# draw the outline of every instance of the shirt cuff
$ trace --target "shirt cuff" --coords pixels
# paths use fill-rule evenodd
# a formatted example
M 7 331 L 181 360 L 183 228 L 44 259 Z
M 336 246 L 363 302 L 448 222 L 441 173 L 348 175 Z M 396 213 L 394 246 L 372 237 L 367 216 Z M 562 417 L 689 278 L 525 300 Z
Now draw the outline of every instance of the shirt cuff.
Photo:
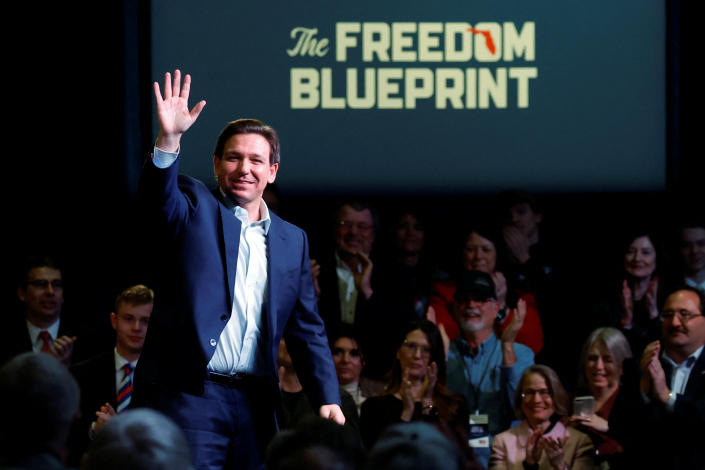
M 153 156 L 152 162 L 156 167 L 161 169 L 165 169 L 169 167 L 175 162 L 179 155 L 178 150 L 174 153 L 161 150 L 155 146 Z

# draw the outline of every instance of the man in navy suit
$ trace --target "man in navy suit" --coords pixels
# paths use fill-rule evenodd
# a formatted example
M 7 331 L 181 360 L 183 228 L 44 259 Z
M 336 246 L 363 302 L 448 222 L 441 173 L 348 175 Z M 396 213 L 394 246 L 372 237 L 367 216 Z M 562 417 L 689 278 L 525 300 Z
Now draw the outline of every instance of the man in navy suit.
M 242 119 L 229 123 L 219 135 L 214 153 L 214 170 L 219 185 L 213 192 L 200 182 L 177 173 L 182 134 L 191 127 L 206 104 L 203 100 L 189 110 L 190 75 L 185 75 L 182 88 L 180 71 L 165 75 L 164 96 L 156 82 L 154 88 L 160 129 L 152 160 L 145 164 L 140 186 L 141 199 L 159 230 L 148 242 L 163 253 L 162 272 L 154 289 L 157 299 L 144 347 L 135 375 L 134 405 L 145 404 L 164 412 L 181 426 L 192 449 L 196 468 L 261 468 L 266 445 L 276 431 L 275 404 L 279 396 L 276 360 L 280 339 L 284 337 L 305 391 L 322 416 L 344 424 L 336 375 L 322 322 L 318 314 L 311 276 L 306 233 L 271 213 L 261 197 L 266 186 L 275 180 L 279 164 L 279 142 L 275 130 L 255 119 Z
M 662 339 L 651 343 L 646 347 L 641 360 L 642 372 L 641 389 L 650 404 L 649 416 L 652 426 L 653 448 L 657 450 L 651 455 L 654 468 L 684 469 L 701 468 L 705 465 L 705 449 L 702 444 L 702 435 L 698 430 L 705 428 L 705 355 L 703 351 L 705 344 L 705 295 L 692 287 L 683 287 L 666 298 L 662 314 Z

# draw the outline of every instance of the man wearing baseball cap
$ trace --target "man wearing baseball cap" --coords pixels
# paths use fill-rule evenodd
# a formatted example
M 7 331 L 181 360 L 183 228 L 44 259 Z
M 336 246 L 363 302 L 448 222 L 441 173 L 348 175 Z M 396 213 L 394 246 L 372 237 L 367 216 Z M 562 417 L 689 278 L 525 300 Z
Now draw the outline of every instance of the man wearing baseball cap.
M 524 319 L 526 307 L 523 301 L 519 300 L 511 322 L 500 335 L 496 334 L 499 308 L 496 298 L 495 286 L 490 274 L 478 271 L 467 271 L 457 281 L 454 306 L 454 314 L 460 329 L 460 336 L 450 344 L 447 360 L 447 386 L 453 392 L 465 396 L 472 415 L 470 424 L 471 444 L 479 460 L 486 466 L 490 454 L 489 447 L 491 437 L 509 428 L 514 417 L 512 405 L 516 388 L 523 370 L 534 363 L 534 356 L 531 349 L 514 341 Z

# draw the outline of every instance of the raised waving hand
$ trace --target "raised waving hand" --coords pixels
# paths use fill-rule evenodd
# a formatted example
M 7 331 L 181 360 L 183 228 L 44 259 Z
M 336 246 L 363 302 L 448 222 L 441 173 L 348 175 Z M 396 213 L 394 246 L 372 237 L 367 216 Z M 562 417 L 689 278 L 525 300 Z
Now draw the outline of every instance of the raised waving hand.
M 191 76 L 187 73 L 181 84 L 181 72 L 177 68 L 174 72 L 173 79 L 169 72 L 165 73 L 164 80 L 164 92 L 163 96 L 157 81 L 153 85 L 156 102 L 156 107 L 160 130 L 156 145 L 160 149 L 171 152 L 178 151 L 181 135 L 192 126 L 207 103 L 204 100 L 200 101 L 189 111 L 188 104 L 191 82 Z

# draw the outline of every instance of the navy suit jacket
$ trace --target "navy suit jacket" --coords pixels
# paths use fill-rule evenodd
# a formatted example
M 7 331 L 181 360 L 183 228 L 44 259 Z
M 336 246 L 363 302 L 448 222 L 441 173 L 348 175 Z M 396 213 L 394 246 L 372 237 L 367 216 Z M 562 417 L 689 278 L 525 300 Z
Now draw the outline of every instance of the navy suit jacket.
M 178 160 L 170 168 L 160 170 L 150 161 L 146 162 L 140 184 L 140 197 L 160 231 L 150 237 L 149 244 L 165 247 L 163 273 L 155 290 L 155 303 L 143 350 L 135 374 L 135 393 L 132 400 L 138 400 L 139 393 L 151 386 L 198 394 L 202 393 L 207 366 L 216 348 L 220 335 L 231 315 L 233 300 L 241 225 L 239 221 L 223 202 L 219 190 L 211 191 L 202 183 L 190 177 L 178 175 Z M 264 355 L 272 388 L 272 400 L 278 400 L 277 354 L 280 338 L 284 338 L 302 384 L 313 405 L 340 404 L 338 383 L 322 320 L 318 315 L 310 268 L 307 237 L 304 231 L 270 213 L 271 223 L 267 236 L 268 284 L 263 311 L 260 350 L 255 353 Z

